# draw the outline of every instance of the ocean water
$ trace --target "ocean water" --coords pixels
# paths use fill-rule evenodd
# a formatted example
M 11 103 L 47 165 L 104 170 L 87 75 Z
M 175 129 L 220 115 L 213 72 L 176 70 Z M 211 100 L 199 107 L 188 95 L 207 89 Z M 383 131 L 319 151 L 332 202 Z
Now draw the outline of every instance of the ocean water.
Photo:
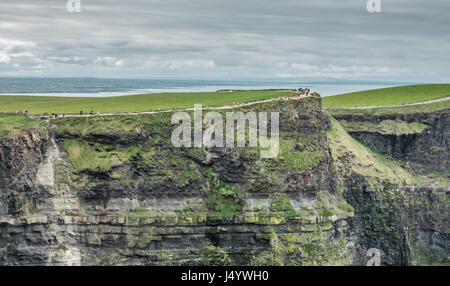
M 253 81 L 211 80 L 172 80 L 150 79 L 111 79 L 89 78 L 0 78 L 0 95 L 23 95 L 46 96 L 77 97 L 100 97 L 119 96 L 135 94 L 145 94 L 167 92 L 204 92 L 215 91 L 224 89 L 247 90 L 277 89 L 308 88 L 324 96 L 328 96 L 350 92 L 381 88 L 395 86 L 395 84 L 383 83 L 372 84 L 356 83 L 329 83 L 323 82 L 319 83 L 290 80 L 257 80 Z

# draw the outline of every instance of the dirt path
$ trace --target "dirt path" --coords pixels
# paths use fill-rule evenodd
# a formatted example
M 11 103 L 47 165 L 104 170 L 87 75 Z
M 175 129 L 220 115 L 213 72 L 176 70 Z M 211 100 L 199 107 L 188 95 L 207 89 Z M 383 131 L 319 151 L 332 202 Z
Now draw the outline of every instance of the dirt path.
M 450 100 L 450 96 L 448 96 L 446 97 L 417 102 L 404 104 L 389 105 L 377 106 L 372 106 L 352 107 L 334 107 L 322 108 L 325 109 L 365 109 L 382 108 L 397 107 L 410 106 L 426 104 L 432 103 L 441 102 L 445 101 Z
M 215 110 L 228 109 L 249 106 L 257 104 L 270 102 L 277 101 L 285 101 L 311 97 L 311 96 L 304 93 L 302 94 L 298 94 L 291 96 L 286 96 L 275 98 L 268 99 L 257 101 L 245 103 L 224 105 L 222 106 L 211 106 L 203 107 L 203 110 Z M 65 118 L 86 117 L 112 116 L 128 115 L 129 116 L 149 114 L 166 113 L 174 112 L 193 111 L 195 108 L 186 108 L 184 109 L 179 109 L 171 110 L 173 109 L 153 111 L 135 112 L 110 113 L 82 114 L 84 115 L 76 114 L 65 114 Z M 57 118 L 63 118 L 60 113 Z M 48 119 L 56 119 L 51 117 Z
M 220 106 L 211 106 L 203 107 L 203 110 L 215 110 L 228 109 L 249 106 L 257 104 L 270 102 L 277 101 L 286 101 L 298 99 L 312 97 L 304 92 L 303 94 L 298 94 L 291 96 L 286 96 L 245 103 L 235 104 L 231 104 Z M 181 109 L 170 110 L 172 109 L 155 111 L 133 112 L 109 113 L 83 114 L 84 115 L 76 114 L 65 114 L 65 118 L 88 117 L 111 116 L 115 116 L 126 115 L 130 116 L 147 114 L 168 113 L 172 112 L 193 111 L 195 108 L 185 108 Z M 447 97 L 412 103 L 392 105 L 374 106 L 350 107 L 342 107 L 322 108 L 326 110 L 329 109 L 365 109 L 382 108 L 397 107 L 419 105 L 445 101 L 450 100 L 450 96 Z M 57 114 L 59 115 L 57 118 L 62 118 L 61 114 Z M 54 118 L 49 116 L 49 119 L 56 119 Z M 35 117 L 42 117 L 40 116 L 32 116 Z

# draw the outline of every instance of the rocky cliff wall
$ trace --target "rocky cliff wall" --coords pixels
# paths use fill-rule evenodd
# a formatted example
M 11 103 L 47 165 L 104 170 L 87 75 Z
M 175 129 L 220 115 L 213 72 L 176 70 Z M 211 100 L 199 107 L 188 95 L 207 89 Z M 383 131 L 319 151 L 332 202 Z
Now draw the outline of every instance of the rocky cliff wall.
M 365 191 L 359 189 L 346 191 L 345 196 L 349 203 L 355 207 L 355 215 L 349 221 L 351 230 L 358 238 L 355 248 L 356 257 L 355 264 L 365 264 L 367 260 L 366 253 L 368 249 L 374 248 L 380 250 L 382 265 L 448 265 L 450 249 L 449 236 L 449 194 L 448 190 L 417 189 Z
M 34 148 L 24 144 L 27 133 L 2 144 L 8 162 L 36 162 L 20 169 L 27 169 L 28 178 L 17 177 L 13 168 L 4 168 L 3 178 L 13 178 L 2 192 L 9 195 L 2 201 L 10 206 L 21 197 L 16 195 L 16 186 L 30 185 L 23 193 L 25 207 L 4 208 L 0 220 L 0 264 L 7 265 L 175 265 L 222 264 L 289 265 L 350 264 L 352 259 L 351 251 L 354 239 L 346 230 L 347 224 L 345 220 L 353 211 L 336 190 L 331 157 L 326 138 L 326 120 L 321 111 L 321 101 L 317 97 L 303 100 L 276 102 L 252 106 L 251 111 L 280 111 L 280 155 L 275 159 L 260 159 L 258 148 L 209 149 L 173 148 L 169 140 L 174 127 L 170 123 L 170 114 L 149 116 L 63 119 L 54 121 L 48 136 L 36 138 Z M 239 111 L 250 111 L 249 107 Z
M 371 247 L 382 251 L 382 264 L 393 265 L 448 263 L 448 189 L 418 188 L 419 184 L 407 170 L 352 142 L 336 124 L 322 112 L 319 97 L 298 100 L 274 102 L 242 108 L 238 111 L 280 111 L 280 153 L 276 159 L 260 159 L 260 148 L 174 148 L 169 140 L 174 127 L 170 123 L 171 114 L 60 119 L 52 122 L 45 131 L 27 130 L 13 136 L 1 136 L 0 193 L 0 265 L 323 265 L 364 265 L 367 261 L 366 251 Z M 430 144 L 440 148 L 448 141 L 448 133 L 440 127 L 446 122 L 445 115 L 437 115 L 436 123 L 426 126 L 434 139 Z M 426 127 L 413 125 L 412 129 L 419 130 Z
M 355 215 L 348 220 L 352 232 L 358 237 L 355 247 L 355 264 L 365 263 L 367 259 L 363 254 L 372 248 L 381 250 L 381 264 L 386 265 L 449 265 L 449 204 L 448 197 L 449 179 L 448 174 L 449 152 L 449 109 L 433 112 L 395 113 L 391 110 L 380 111 L 373 114 L 340 111 L 332 112 L 332 132 L 329 137 L 341 186 L 345 189 L 344 193 L 347 200 L 355 209 Z
M 449 110 L 440 110 L 442 111 L 405 114 L 397 113 L 375 114 L 352 114 L 338 113 L 332 115 L 345 127 L 347 132 L 356 139 L 373 150 L 382 154 L 387 155 L 395 159 L 404 161 L 409 163 L 411 168 L 420 173 L 434 172 L 443 173 L 448 175 L 450 156 L 450 128 L 450 114 Z

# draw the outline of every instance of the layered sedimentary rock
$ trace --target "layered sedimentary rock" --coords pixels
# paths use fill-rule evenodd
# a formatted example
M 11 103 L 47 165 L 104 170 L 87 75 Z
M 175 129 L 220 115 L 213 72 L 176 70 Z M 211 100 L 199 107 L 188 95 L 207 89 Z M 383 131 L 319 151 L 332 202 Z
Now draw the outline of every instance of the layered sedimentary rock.
M 368 248 L 380 248 L 385 259 L 383 264 L 444 263 L 448 251 L 448 203 L 445 191 L 426 190 L 417 194 L 420 199 L 418 223 L 410 224 L 414 231 L 404 231 L 405 222 L 399 218 L 379 215 L 386 206 L 390 213 L 405 208 L 389 196 L 392 185 L 378 193 L 369 192 L 366 186 L 375 185 L 346 165 L 355 163 L 350 149 L 339 156 L 331 153 L 329 134 L 334 122 L 322 112 L 320 97 L 257 104 L 239 109 L 244 112 L 280 112 L 280 153 L 275 159 L 260 159 L 260 148 L 174 148 L 169 140 L 174 127 L 170 123 L 171 114 L 77 118 L 68 118 L 51 121 L 45 130 L 26 130 L 17 134 L 1 135 L 0 189 L 0 265 L 298 265 L 335 265 L 366 264 Z M 413 193 L 402 191 L 409 201 L 415 201 Z M 400 246 L 398 252 L 390 250 L 397 242 Z M 411 251 L 411 241 L 421 250 Z M 432 216 L 430 212 L 440 213 L 438 217 Z M 406 237 L 414 232 L 412 240 Z
M 349 221 L 353 233 L 359 238 L 355 246 L 356 252 L 363 252 L 373 247 L 380 250 L 382 265 L 443 265 L 448 264 L 448 255 L 450 251 L 449 234 L 449 211 L 448 200 L 449 192 L 445 190 L 416 189 L 365 191 L 358 189 L 346 191 L 346 197 L 349 203 L 355 207 L 355 215 Z M 358 264 L 364 263 L 361 259 L 364 255 L 357 255 L 360 260 L 354 262 Z
M 448 264 L 450 247 L 449 238 L 449 137 L 449 110 L 430 112 L 401 113 L 390 110 L 384 113 L 378 112 L 374 114 L 336 111 L 333 116 L 348 133 L 356 140 L 374 151 L 374 165 L 367 173 L 360 173 L 349 170 L 341 179 L 346 187 L 345 196 L 347 200 L 355 209 L 355 214 L 349 221 L 352 231 L 359 238 L 355 246 L 357 253 L 369 248 L 380 249 L 383 265 L 437 265 Z M 375 185 L 368 182 L 374 174 L 378 178 L 382 178 L 387 172 L 380 167 L 379 160 L 390 160 L 391 164 L 385 164 L 391 171 L 393 179 L 379 180 Z M 357 164 L 347 162 L 344 167 Z

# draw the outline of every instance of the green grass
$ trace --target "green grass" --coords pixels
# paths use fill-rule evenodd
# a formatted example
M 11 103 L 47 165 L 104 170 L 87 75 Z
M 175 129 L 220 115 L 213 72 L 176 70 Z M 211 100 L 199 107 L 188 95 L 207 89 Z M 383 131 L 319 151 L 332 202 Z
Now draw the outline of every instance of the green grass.
M 418 102 L 450 96 L 450 84 L 429 84 L 427 85 L 416 85 L 387 88 L 372 90 L 350 93 L 327 97 L 323 98 L 323 106 L 328 108 L 337 107 L 353 107 L 394 105 Z
M 25 116 L 21 116 L 11 115 L 0 114 L 0 135 L 16 135 L 28 130 L 34 129 L 40 131 L 44 131 L 47 125 L 46 122 L 29 118 Z
M 54 178 L 56 183 L 61 184 L 69 184 L 68 173 L 68 168 L 62 160 L 55 160 L 53 164 L 54 166 Z
M 410 106 L 388 107 L 379 108 L 359 109 L 329 109 L 327 110 L 329 114 L 333 115 L 345 114 L 364 115 L 368 114 L 372 115 L 391 114 L 409 114 L 426 113 L 430 113 L 450 109 L 450 100 L 445 101 L 426 104 L 414 105 Z
M 96 143 L 97 144 L 89 144 L 81 140 L 71 139 L 64 139 L 64 147 L 67 151 L 69 159 L 75 171 L 78 172 L 85 170 L 100 171 L 107 171 L 111 169 L 111 167 L 120 165 L 128 161 L 137 151 L 137 147 L 133 146 L 121 151 L 114 150 L 111 146 L 107 146 Z
M 322 161 L 324 157 L 322 152 L 314 149 L 316 148 L 310 143 L 306 141 L 305 138 L 300 138 L 295 139 L 288 139 L 280 138 L 280 152 L 278 158 L 282 159 L 282 163 L 287 165 L 291 167 L 295 170 L 305 170 L 309 168 L 314 168 Z M 297 148 L 301 148 L 301 151 L 297 150 Z
M 230 217 L 240 215 L 243 207 L 239 204 L 239 200 L 237 194 L 235 193 L 233 185 L 224 182 L 219 179 L 213 172 L 211 180 L 212 185 L 207 198 L 207 204 L 209 211 L 207 215 L 208 217 L 221 218 Z
M 279 195 L 275 197 L 275 199 L 271 201 L 270 205 L 270 209 L 272 212 L 276 212 L 286 217 L 295 217 L 300 215 L 296 212 L 296 211 L 292 205 L 290 200 L 287 196 L 283 194 L 284 195 Z
M 202 253 L 198 261 L 199 264 L 205 266 L 228 266 L 232 265 L 232 261 L 227 252 L 224 251 L 218 247 L 211 245 L 205 245 Z
M 124 134 L 142 134 L 144 128 L 152 129 L 155 132 L 161 129 L 161 126 L 167 126 L 171 127 L 170 121 L 171 117 L 171 113 L 159 113 L 157 114 L 148 114 L 132 116 L 122 115 L 112 116 L 90 117 L 60 118 L 55 120 L 58 127 L 57 132 L 60 135 L 70 137 L 84 137 L 94 134 L 117 135 L 119 134 L 125 136 Z
M 361 132 L 361 131 L 368 132 L 376 132 L 387 135 L 393 134 L 398 136 L 399 135 L 415 134 L 422 133 L 428 126 L 422 123 L 418 122 L 407 122 L 399 120 L 383 120 L 379 123 L 375 123 L 364 121 L 346 121 L 342 120 L 340 122 L 347 132 L 354 132 L 356 131 Z
M 292 92 L 284 91 L 244 91 L 222 92 L 171 93 L 148 94 L 101 98 L 77 98 L 26 96 L 0 96 L 0 112 L 14 112 L 20 110 L 26 110 L 31 114 L 55 113 L 78 114 L 81 109 L 84 113 L 95 112 L 105 113 L 114 112 L 139 112 L 163 109 L 182 108 L 187 108 L 192 107 L 196 104 L 202 104 L 205 106 L 217 106 L 231 104 L 235 102 L 242 102 L 262 100 L 266 99 L 279 97 L 293 94 Z

